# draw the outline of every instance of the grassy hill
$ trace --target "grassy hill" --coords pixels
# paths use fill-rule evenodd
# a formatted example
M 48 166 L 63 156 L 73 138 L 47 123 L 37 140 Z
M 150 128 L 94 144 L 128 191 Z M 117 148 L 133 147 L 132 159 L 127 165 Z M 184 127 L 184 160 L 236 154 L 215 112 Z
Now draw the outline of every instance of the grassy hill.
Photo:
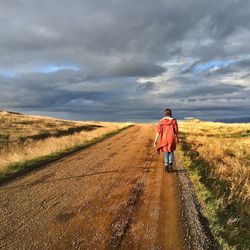
M 46 161 L 52 158 L 57 157 L 66 153 L 82 147 L 93 142 L 118 131 L 130 125 L 129 123 L 117 123 L 88 121 L 74 121 L 38 116 L 33 116 L 12 112 L 0 111 L 0 180 L 18 172 L 22 169 L 29 167 L 31 167 L 37 163 Z
M 0 147 L 3 147 L 5 144 L 9 144 L 15 142 L 24 142 L 30 139 L 36 140 L 43 139 L 50 137 L 55 136 L 59 137 L 63 135 L 73 134 L 77 132 L 84 131 L 90 131 L 103 126 L 94 122 L 81 122 L 50 118 L 51 117 L 32 116 L 24 115 L 19 113 L 0 111 Z

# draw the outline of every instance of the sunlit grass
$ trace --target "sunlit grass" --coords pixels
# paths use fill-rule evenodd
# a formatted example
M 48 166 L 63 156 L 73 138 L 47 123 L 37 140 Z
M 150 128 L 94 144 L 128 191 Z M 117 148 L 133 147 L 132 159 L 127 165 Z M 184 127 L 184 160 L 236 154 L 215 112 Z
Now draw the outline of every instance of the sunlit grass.
M 7 113 L 0 112 L 1 135 L 5 139 L 0 142 L 0 170 L 2 173 L 7 172 L 9 167 L 22 164 L 26 162 L 36 159 L 46 158 L 49 155 L 56 155 L 76 147 L 84 145 L 99 138 L 130 125 L 130 123 L 120 123 L 98 122 L 93 121 L 81 122 L 55 119 L 51 118 L 43 117 L 30 116 Z M 80 128 L 80 132 L 78 132 L 77 128 Z
M 246 249 L 247 244 L 250 244 L 249 239 L 249 234 L 247 228 L 250 227 L 250 169 L 250 124 L 229 124 L 195 121 L 180 122 L 181 140 L 181 148 L 184 154 L 184 159 L 187 161 L 194 184 L 200 191 L 198 192 L 204 204 L 214 232 L 220 242 L 229 242 L 233 249 Z
M 250 201 L 250 187 L 249 183 L 250 177 L 250 135 L 245 137 L 246 131 L 250 131 L 250 124 L 229 124 L 206 122 L 185 122 L 180 124 L 180 129 L 185 135 L 185 140 L 190 146 L 192 150 L 198 152 L 200 156 L 209 163 L 209 174 L 216 177 L 221 180 L 229 183 L 230 193 L 227 199 L 236 199 L 242 205 Z M 240 137 L 241 134 L 245 136 Z

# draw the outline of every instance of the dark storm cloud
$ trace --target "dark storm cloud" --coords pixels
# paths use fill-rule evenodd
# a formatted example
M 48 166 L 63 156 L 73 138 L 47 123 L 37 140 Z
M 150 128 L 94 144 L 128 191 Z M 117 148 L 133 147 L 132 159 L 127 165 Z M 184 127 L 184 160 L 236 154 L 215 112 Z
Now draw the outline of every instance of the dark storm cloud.
M 79 112 L 79 118 L 82 112 L 96 114 L 100 117 L 100 110 L 114 115 L 113 119 L 128 119 L 132 117 L 148 118 L 156 116 L 166 104 L 164 96 L 171 100 L 172 106 L 178 110 L 186 102 L 190 109 L 196 105 L 209 107 L 211 103 L 209 99 L 199 101 L 200 96 L 213 96 L 218 98 L 218 105 L 240 107 L 244 103 L 231 100 L 229 105 L 226 99 L 229 95 L 234 95 L 238 98 L 245 98 L 243 92 L 247 93 L 249 86 L 248 74 L 250 53 L 250 46 L 248 42 L 250 38 L 250 2 L 242 0 L 185 0 L 165 0 L 153 1 L 149 0 L 127 1 L 112 0 L 108 1 L 88 0 L 45 0 L 41 1 L 27 0 L 1 0 L 0 5 L 0 109 L 20 108 L 24 110 Z M 198 73 L 194 71 L 195 67 L 215 60 L 232 60 L 237 62 Z M 62 68 L 66 65 L 71 67 L 55 72 L 42 73 L 47 66 Z M 224 82 L 220 82 L 223 75 L 231 78 Z M 244 106 L 250 105 L 246 98 Z M 196 102 L 187 102 L 194 97 Z M 233 73 L 239 74 L 236 78 Z M 69 70 L 72 66 L 75 70 Z M 241 83 L 236 82 L 240 79 Z
M 250 73 L 244 75 L 240 78 L 243 79 L 250 79 Z
M 166 70 L 165 68 L 161 66 L 148 63 L 146 63 L 140 62 L 142 63 L 135 62 L 131 61 L 133 62 L 122 62 L 115 65 L 110 69 L 109 68 L 105 71 L 107 75 L 117 77 L 123 76 L 136 77 L 145 77 L 156 76 L 167 71 Z
M 197 61 L 192 64 L 186 69 L 181 72 L 183 74 L 192 73 L 196 65 L 197 66 L 199 63 L 199 61 Z
M 223 95 L 230 94 L 241 91 L 241 90 L 245 89 L 245 87 L 238 85 L 221 84 L 219 85 L 209 86 L 205 86 L 197 87 L 197 88 L 187 92 L 189 92 L 188 95 L 199 96 L 204 96 L 210 95 L 214 96 L 219 95 Z
M 153 2 L 149 0 L 137 1 L 88 1 L 49 0 L 39 1 L 28 0 L 24 1 L 5 1 L 0 5 L 2 21 L 6 24 L 1 29 L 1 55 L 10 54 L 20 62 L 24 62 L 32 57 L 32 61 L 50 61 L 67 60 L 90 64 L 98 64 L 99 59 L 107 61 L 109 57 L 120 58 L 141 58 L 149 60 L 164 60 L 176 42 L 181 42 L 186 36 L 193 31 L 202 20 L 207 20 L 203 28 L 211 38 L 224 39 L 240 28 L 248 27 L 250 18 L 247 10 L 250 5 L 244 1 L 219 1 L 200 1 L 190 0 L 186 1 L 174 0 Z M 13 60 L 3 57 L 8 63 L 13 64 Z M 23 54 L 24 58 L 16 57 Z M 195 32 L 195 36 L 200 35 Z
M 154 82 L 148 81 L 146 82 L 145 82 L 141 84 L 139 84 L 137 90 L 138 88 L 138 91 L 146 92 L 148 91 L 159 90 L 159 89 Z
M 215 84 L 213 85 L 203 85 L 191 87 L 189 87 L 180 91 L 173 93 L 170 94 L 166 93 L 161 94 L 161 96 L 165 97 L 178 98 L 184 98 L 208 96 L 227 96 L 227 94 L 230 94 L 240 92 L 242 91 L 246 88 L 240 85 L 218 84 Z

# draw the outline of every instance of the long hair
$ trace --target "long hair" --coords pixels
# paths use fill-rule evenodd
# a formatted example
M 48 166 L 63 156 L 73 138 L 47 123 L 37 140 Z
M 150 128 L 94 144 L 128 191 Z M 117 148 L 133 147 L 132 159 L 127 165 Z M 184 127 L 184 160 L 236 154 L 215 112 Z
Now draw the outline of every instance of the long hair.
M 167 116 L 172 117 L 172 110 L 168 108 L 167 107 L 164 111 L 164 116 Z

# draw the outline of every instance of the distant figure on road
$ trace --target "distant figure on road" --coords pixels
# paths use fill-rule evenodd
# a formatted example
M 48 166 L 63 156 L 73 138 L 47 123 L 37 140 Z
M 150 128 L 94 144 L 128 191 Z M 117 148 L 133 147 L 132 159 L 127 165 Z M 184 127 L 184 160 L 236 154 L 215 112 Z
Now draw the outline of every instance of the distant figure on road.
M 154 143 L 155 149 L 156 147 L 159 154 L 161 150 L 164 153 L 165 171 L 169 172 L 173 170 L 174 152 L 176 148 L 176 144 L 179 142 L 178 131 L 178 124 L 176 119 L 172 117 L 172 113 L 171 109 L 167 108 L 164 112 L 164 117 L 161 119 L 156 127 L 156 132 L 157 132 Z M 159 143 L 157 145 L 158 138 L 160 137 Z

